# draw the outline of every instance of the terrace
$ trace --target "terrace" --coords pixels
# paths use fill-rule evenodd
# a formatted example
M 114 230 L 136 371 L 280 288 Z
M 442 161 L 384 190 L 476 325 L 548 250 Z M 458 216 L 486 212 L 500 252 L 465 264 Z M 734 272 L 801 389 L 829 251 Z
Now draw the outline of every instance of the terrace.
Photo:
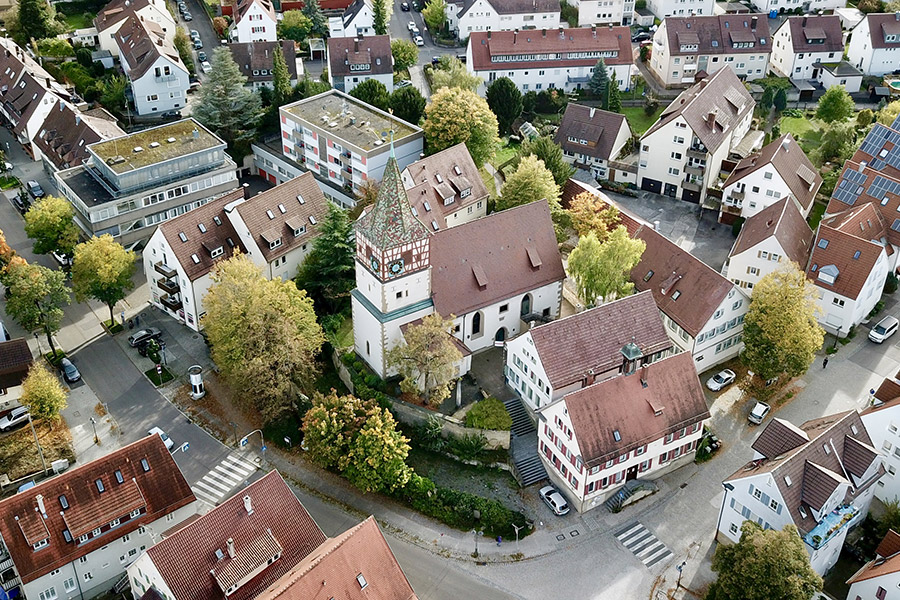
M 804 537 L 805 543 L 815 549 L 822 547 L 833 537 L 849 524 L 859 513 L 859 509 L 852 505 L 844 505 L 836 508 L 824 516 L 822 520 L 810 531 Z

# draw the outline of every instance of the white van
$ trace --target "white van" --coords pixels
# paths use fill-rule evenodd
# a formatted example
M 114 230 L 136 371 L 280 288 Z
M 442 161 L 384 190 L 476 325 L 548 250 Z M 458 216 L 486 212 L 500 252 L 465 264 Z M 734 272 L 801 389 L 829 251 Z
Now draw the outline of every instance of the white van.
M 896 318 L 892 316 L 887 316 L 880 320 L 876 325 L 869 333 L 868 338 L 875 343 L 882 343 L 896 332 L 900 326 L 900 321 Z

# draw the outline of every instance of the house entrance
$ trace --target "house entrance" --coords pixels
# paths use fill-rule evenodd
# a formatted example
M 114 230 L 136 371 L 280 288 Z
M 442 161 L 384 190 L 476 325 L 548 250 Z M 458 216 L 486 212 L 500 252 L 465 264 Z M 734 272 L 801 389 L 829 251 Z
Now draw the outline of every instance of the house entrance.
M 627 470 L 626 475 L 626 481 L 628 481 L 633 480 L 637 478 L 638 470 L 638 465 L 635 465 Z

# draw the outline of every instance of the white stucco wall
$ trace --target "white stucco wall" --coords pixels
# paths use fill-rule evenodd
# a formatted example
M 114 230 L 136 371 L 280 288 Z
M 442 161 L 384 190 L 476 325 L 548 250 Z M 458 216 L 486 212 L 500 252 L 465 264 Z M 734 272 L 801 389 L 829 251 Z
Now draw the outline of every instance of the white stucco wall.
M 531 12 L 515 14 L 499 14 L 487 0 L 476 0 L 469 8 L 469 10 L 459 15 L 455 27 L 460 40 L 466 39 L 472 32 L 483 31 L 505 31 L 533 29 L 557 29 L 560 24 L 560 11 L 553 12 L 537 13 Z
M 273 42 L 277 41 L 276 22 L 271 17 L 258 3 L 254 3 L 248 9 L 242 18 L 233 26 L 231 34 L 232 41 L 243 42 L 268 41 Z
M 890 267 L 886 252 L 882 249 L 874 268 L 870 272 L 857 298 L 847 298 L 827 289 L 818 286 L 819 294 L 818 305 L 821 311 L 817 316 L 819 322 L 828 333 L 835 333 L 838 327 L 842 327 L 842 335 L 846 335 L 850 327 L 859 324 L 869 313 L 881 297 L 881 293 Z
M 186 92 L 190 84 L 189 75 L 180 61 L 177 63 L 161 55 L 141 78 L 136 80 L 130 78 L 134 97 L 136 112 L 140 115 L 144 115 L 182 109 L 186 106 L 187 100 Z M 170 75 L 157 77 L 155 73 L 157 68 L 164 74 L 167 66 L 170 70 Z M 131 70 L 126 66 L 126 62 L 121 60 L 127 74 Z
M 697 372 L 700 373 L 738 355 L 743 347 L 742 336 L 744 317 L 749 307 L 749 298 L 735 286 L 724 299 L 693 342 L 692 351 Z M 672 338 L 671 323 L 667 323 L 667 330 Z
M 874 49 L 871 42 L 869 20 L 865 17 L 851 32 L 850 41 L 847 51 L 849 62 L 858 69 L 867 75 L 881 76 L 893 72 L 900 63 L 900 48 L 884 48 Z M 879 30 L 874 35 L 882 35 Z
M 739 207 L 741 210 L 740 217 L 749 218 L 780 200 L 784 196 L 791 195 L 791 190 L 777 170 L 769 164 L 732 183 L 723 189 L 723 202 L 731 206 Z M 731 200 L 732 194 L 735 190 L 744 192 L 744 198 Z M 797 203 L 797 207 L 806 218 L 810 209 L 805 209 Z M 782 152 L 783 148 L 777 151 Z
M 761 278 L 772 272 L 782 264 L 790 260 L 785 254 L 781 245 L 774 236 L 770 236 L 759 243 L 739 254 L 730 257 L 725 276 L 743 290 L 747 295 L 752 295 L 752 290 Z M 802 269 L 806 265 L 798 265 Z M 778 258 L 773 259 L 773 255 Z
M 683 3 L 678 0 L 648 0 L 647 7 L 657 18 L 662 19 L 671 16 L 710 15 L 714 14 L 715 0 L 688 0 Z

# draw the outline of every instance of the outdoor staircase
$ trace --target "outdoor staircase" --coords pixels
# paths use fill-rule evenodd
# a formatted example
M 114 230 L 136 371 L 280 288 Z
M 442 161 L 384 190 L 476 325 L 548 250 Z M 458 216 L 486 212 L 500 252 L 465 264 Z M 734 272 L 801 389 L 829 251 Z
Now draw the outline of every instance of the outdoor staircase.
M 625 505 L 629 503 L 628 500 L 641 490 L 647 493 L 653 493 L 659 489 L 653 482 L 639 480 L 632 480 L 627 482 L 619 491 L 604 502 L 604 506 L 612 513 L 619 513 Z
M 515 477 L 523 488 L 547 478 L 547 474 L 538 454 L 537 432 L 531 419 L 518 396 L 515 396 L 503 402 L 512 419 L 510 446 L 510 459 Z

